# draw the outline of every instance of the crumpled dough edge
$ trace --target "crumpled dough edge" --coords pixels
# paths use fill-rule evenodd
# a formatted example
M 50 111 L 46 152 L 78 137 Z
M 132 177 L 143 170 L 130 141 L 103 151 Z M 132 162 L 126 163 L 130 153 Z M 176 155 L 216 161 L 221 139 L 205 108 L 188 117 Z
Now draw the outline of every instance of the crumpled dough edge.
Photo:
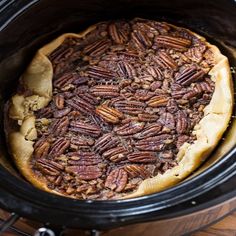
M 163 174 L 159 174 L 155 177 L 144 180 L 134 193 L 126 195 L 123 199 L 137 197 L 161 191 L 178 183 L 194 171 L 207 157 L 215 147 L 222 136 L 227 127 L 231 117 L 233 105 L 233 87 L 228 59 L 220 53 L 219 49 L 215 46 L 207 43 L 213 52 L 217 64 L 210 71 L 211 78 L 215 83 L 215 90 L 209 105 L 204 108 L 204 116 L 200 122 L 194 127 L 194 131 L 197 137 L 193 144 L 184 143 L 180 149 L 177 158 L 179 162 L 177 166 L 167 171 Z M 7 134 L 11 153 L 20 171 L 24 176 L 28 180 L 35 186 L 43 190 L 57 194 L 64 195 L 56 191 L 49 189 L 46 184 L 44 178 L 35 175 L 30 166 L 30 160 L 33 153 L 33 144 L 37 136 L 35 126 L 35 122 L 34 111 L 46 107 L 52 98 L 52 82 L 53 72 L 52 65 L 47 56 L 59 46 L 60 46 L 67 37 L 74 37 L 81 38 L 96 28 L 96 25 L 90 27 L 85 31 L 79 34 L 70 33 L 64 34 L 45 46 L 38 50 L 32 61 L 21 78 L 23 82 L 34 95 L 27 97 L 17 94 L 12 97 L 9 113 L 10 118 L 17 121 L 20 128 Z M 203 37 L 187 29 L 186 30 L 204 41 L 207 41 Z M 180 28 L 173 25 L 165 23 L 173 27 Z

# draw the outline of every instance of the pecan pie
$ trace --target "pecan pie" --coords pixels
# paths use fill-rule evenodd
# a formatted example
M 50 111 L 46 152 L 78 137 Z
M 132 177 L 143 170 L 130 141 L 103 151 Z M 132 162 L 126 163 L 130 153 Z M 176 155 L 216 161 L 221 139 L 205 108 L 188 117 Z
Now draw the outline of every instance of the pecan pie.
M 229 122 L 233 106 L 232 85 L 228 61 L 220 52 L 216 46 L 210 44 L 202 37 L 188 30 L 167 23 L 136 18 L 130 21 L 123 20 L 98 23 L 79 34 L 68 33 L 61 36 L 39 50 L 22 76 L 16 93 L 6 104 L 5 128 L 11 153 L 19 170 L 26 179 L 36 186 L 47 191 L 78 199 L 114 199 L 135 197 L 160 191 L 176 184 L 188 176 L 203 162 L 219 141 Z

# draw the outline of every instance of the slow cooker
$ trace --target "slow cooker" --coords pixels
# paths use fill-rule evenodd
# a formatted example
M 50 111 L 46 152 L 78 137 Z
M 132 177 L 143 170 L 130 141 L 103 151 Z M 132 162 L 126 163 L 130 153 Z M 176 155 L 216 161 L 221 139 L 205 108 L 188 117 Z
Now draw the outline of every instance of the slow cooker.
M 137 198 L 125 200 L 94 201 L 88 200 L 75 200 L 47 193 L 37 189 L 24 180 L 17 171 L 8 153 L 3 130 L 3 104 L 15 90 L 18 78 L 32 58 L 36 50 L 54 38 L 65 32 L 78 32 L 92 24 L 103 20 L 139 17 L 165 21 L 188 28 L 206 37 L 208 41 L 218 46 L 229 59 L 235 88 L 236 70 L 236 1 L 230 0 L 211 0 L 207 1 L 197 0 L 165 1 L 144 0 L 118 0 L 114 1 L 104 0 L 49 0 L 0 0 L 0 103 L 1 107 L 0 140 L 0 208 L 13 213 L 1 226 L 3 231 L 20 217 L 36 222 L 40 225 L 46 227 L 37 231 L 35 235 L 60 235 L 68 229 L 77 229 L 89 231 L 91 235 L 99 235 L 100 231 L 108 231 L 110 235 L 181 235 L 195 230 L 218 219 L 236 208 L 236 192 L 235 188 L 236 180 L 236 127 L 235 112 L 225 134 L 218 146 L 205 163 L 194 173 L 181 183 L 171 188 L 161 192 Z M 170 225 L 175 226 L 171 232 Z M 186 224 L 187 220 L 192 223 Z M 145 231 L 139 227 L 144 227 Z

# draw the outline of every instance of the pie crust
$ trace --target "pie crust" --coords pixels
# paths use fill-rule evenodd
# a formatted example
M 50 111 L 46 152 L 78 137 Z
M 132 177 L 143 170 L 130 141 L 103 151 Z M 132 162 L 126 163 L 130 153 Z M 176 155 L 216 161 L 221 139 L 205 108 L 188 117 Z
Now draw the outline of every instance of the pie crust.
M 31 63 L 21 77 L 20 80 L 31 93 L 28 97 L 20 94 L 15 94 L 11 99 L 8 105 L 5 122 L 5 127 L 10 151 L 21 174 L 30 182 L 35 186 L 43 190 L 57 194 L 61 194 L 59 192 L 49 189 L 44 180 L 35 175 L 30 166 L 30 160 L 34 151 L 33 145 L 37 135 L 34 112 L 46 106 L 52 100 L 52 84 L 53 70 L 52 65 L 47 56 L 54 50 L 63 43 L 64 40 L 69 37 L 82 38 L 87 34 L 96 28 L 96 26 L 92 26 L 80 34 L 68 33 L 62 35 L 38 50 Z M 126 198 L 131 198 L 158 192 L 177 184 L 191 174 L 194 170 L 200 166 L 216 146 L 220 140 L 229 123 L 231 117 L 233 105 L 233 88 L 229 64 L 227 57 L 221 54 L 217 47 L 207 42 L 208 47 L 212 50 L 216 63 L 216 65 L 210 70 L 209 74 L 215 83 L 215 90 L 211 100 L 204 110 L 204 116 L 198 124 L 193 128 L 197 138 L 192 144 L 184 143 L 179 150 L 177 157 L 178 165 L 168 170 L 163 174 L 159 174 L 154 177 L 146 179 L 141 183 L 136 191 L 123 197 Z M 190 33 L 202 40 L 206 42 L 205 38 L 191 31 L 186 29 Z M 177 29 L 178 27 L 165 23 Z

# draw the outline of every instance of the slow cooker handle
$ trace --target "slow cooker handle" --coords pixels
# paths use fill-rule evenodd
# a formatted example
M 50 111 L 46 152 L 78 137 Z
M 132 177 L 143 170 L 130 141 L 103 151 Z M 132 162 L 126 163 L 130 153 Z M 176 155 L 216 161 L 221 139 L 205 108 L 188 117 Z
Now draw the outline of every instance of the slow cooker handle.
M 51 229 L 44 227 L 40 228 L 34 233 L 34 236 L 61 236 L 65 234 L 62 231 L 57 233 L 56 233 Z M 100 231 L 94 229 L 89 231 L 90 235 L 91 236 L 100 236 Z

